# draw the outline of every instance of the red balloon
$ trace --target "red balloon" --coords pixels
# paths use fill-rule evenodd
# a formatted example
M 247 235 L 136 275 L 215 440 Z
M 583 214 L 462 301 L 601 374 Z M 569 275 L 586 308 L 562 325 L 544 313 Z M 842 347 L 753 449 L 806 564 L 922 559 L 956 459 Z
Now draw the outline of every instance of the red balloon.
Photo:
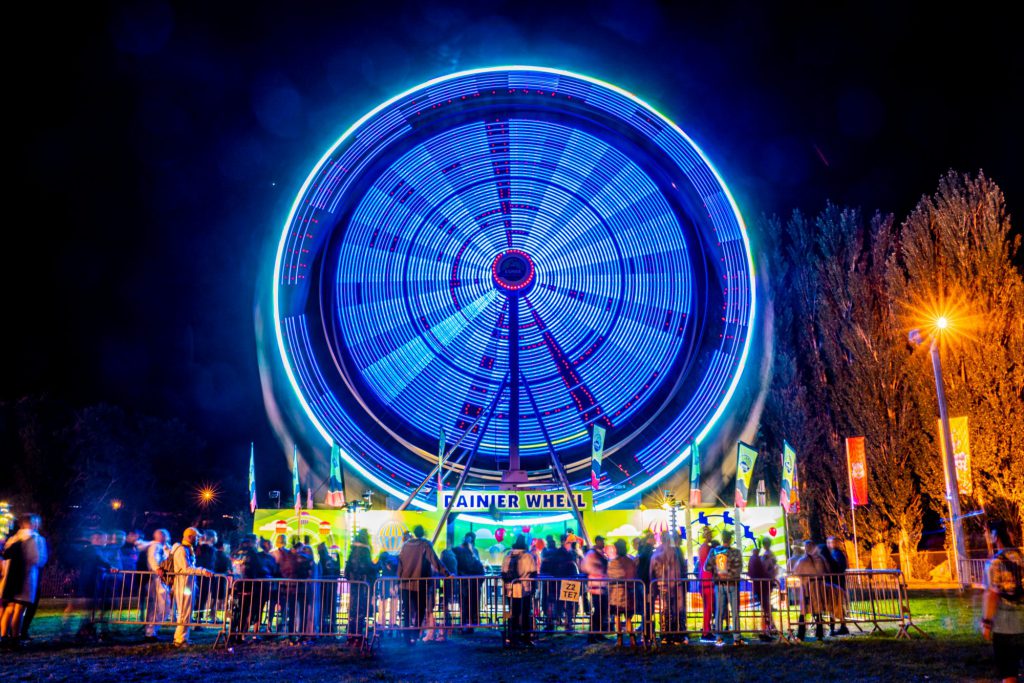
M 505 531 L 504 528 L 499 528 L 495 530 L 494 535 L 495 540 L 499 543 L 501 543 L 505 535 Z
M 776 536 L 778 532 L 776 528 L 772 526 L 769 530 L 769 534 L 772 538 Z
M 526 525 L 522 527 L 523 534 L 524 533 L 529 533 L 531 528 L 529 525 Z

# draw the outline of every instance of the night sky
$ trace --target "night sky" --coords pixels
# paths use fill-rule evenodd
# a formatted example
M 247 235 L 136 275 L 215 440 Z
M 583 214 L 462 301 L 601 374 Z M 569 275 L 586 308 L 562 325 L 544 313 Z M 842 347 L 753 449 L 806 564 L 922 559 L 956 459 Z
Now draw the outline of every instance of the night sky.
M 286 488 L 285 461 L 264 416 L 252 319 L 258 276 L 298 188 L 322 152 L 360 115 L 399 91 L 451 71 L 510 62 L 559 67 L 602 78 L 630 90 L 672 118 L 703 147 L 729 184 L 750 224 L 764 213 L 817 212 L 827 199 L 904 216 L 945 170 L 984 171 L 1004 188 L 1011 211 L 1024 212 L 1023 55 L 1015 25 L 1002 12 L 971 2 L 950 13 L 933 3 L 919 10 L 861 5 L 836 13 L 755 5 L 729 14 L 710 14 L 711 2 L 692 9 L 635 0 L 573 7 L 519 2 L 466 3 L 468 8 L 375 2 L 354 10 L 341 3 L 81 3 L 22 6 L 4 22 L 18 44 L 7 43 L 6 99 L 9 191 L 6 262 L 15 266 L 8 284 L 1 399 L 44 393 L 79 404 L 106 401 L 189 422 L 218 458 L 236 459 L 243 476 L 249 441 L 256 440 L 261 488 Z

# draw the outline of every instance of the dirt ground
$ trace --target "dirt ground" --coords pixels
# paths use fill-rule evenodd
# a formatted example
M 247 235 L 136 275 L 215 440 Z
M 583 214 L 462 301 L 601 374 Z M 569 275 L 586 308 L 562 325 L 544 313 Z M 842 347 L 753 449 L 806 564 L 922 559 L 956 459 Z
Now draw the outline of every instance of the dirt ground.
M 910 640 L 895 640 L 892 629 L 885 635 L 847 637 L 830 642 L 792 645 L 752 643 L 742 647 L 701 645 L 677 646 L 650 653 L 615 649 L 613 641 L 588 646 L 582 637 L 557 637 L 542 641 L 531 651 L 504 649 L 497 634 L 478 632 L 471 636 L 457 636 L 444 643 L 418 643 L 410 648 L 397 639 L 385 638 L 375 655 L 364 656 L 332 641 L 295 645 L 277 642 L 264 642 L 230 648 L 212 646 L 214 634 L 208 630 L 196 633 L 193 648 L 180 652 L 166 643 L 144 644 L 135 627 L 123 627 L 111 633 L 111 643 L 80 642 L 74 638 L 75 618 L 64 620 L 58 612 L 45 612 L 37 619 L 33 641 L 25 650 L 0 655 L 0 681 L 151 681 L 158 680 L 260 683 L 272 681 L 485 681 L 492 683 L 534 681 L 695 681 L 721 683 L 732 681 L 994 681 L 990 647 L 976 634 L 973 602 L 954 595 L 939 595 L 915 600 L 916 620 L 931 637 L 917 636 Z

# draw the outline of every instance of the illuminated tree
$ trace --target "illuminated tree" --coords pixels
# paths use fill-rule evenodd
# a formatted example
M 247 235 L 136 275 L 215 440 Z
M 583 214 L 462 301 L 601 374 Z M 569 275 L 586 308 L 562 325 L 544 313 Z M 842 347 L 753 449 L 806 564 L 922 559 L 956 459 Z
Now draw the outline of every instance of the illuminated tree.
M 846 436 L 866 436 L 868 449 L 870 504 L 859 511 L 859 537 L 870 544 L 898 544 L 906 571 L 920 539 L 922 510 L 917 480 L 911 469 L 913 454 L 928 444 L 922 432 L 921 390 L 906 370 L 911 352 L 895 318 L 886 285 L 886 266 L 896 237 L 892 218 L 877 215 L 865 222 L 858 211 L 829 205 L 813 222 L 796 213 L 784 224 L 777 220 L 768 221 L 775 338 L 773 374 L 764 420 L 767 439 L 778 443 L 785 437 L 799 450 L 804 491 L 802 497 L 808 530 L 815 536 L 831 533 L 852 536 L 844 442 Z
M 921 535 L 922 508 L 918 482 L 912 470 L 916 455 L 928 446 L 922 423 L 922 386 L 917 376 L 909 371 L 910 348 L 896 318 L 886 283 L 886 267 L 897 236 L 892 217 L 876 215 L 865 223 L 858 211 L 828 206 L 817 221 L 821 259 L 819 287 L 820 308 L 817 323 L 829 391 L 829 416 L 840 437 L 865 436 L 867 452 L 869 504 L 859 510 L 859 536 L 870 544 L 898 544 L 902 569 L 909 574 Z M 842 490 L 848 501 L 844 446 L 841 442 L 838 454 L 843 475 Z
M 974 177 L 950 172 L 941 179 L 935 195 L 923 197 L 903 225 L 900 249 L 892 255 L 888 282 L 893 296 L 904 304 L 900 312 L 905 328 L 925 324 L 942 314 L 950 317 L 950 334 L 945 336 L 942 347 L 945 378 L 951 415 L 967 415 L 969 419 L 975 498 L 988 511 L 1024 525 L 1024 316 L 1024 280 L 1013 262 L 1021 246 L 1021 236 L 1014 237 L 1000 188 L 981 173 Z M 944 508 L 944 480 L 938 455 L 934 394 L 927 410 L 928 455 L 918 467 L 935 508 Z M 931 367 L 923 352 L 913 366 L 921 384 L 932 382 Z

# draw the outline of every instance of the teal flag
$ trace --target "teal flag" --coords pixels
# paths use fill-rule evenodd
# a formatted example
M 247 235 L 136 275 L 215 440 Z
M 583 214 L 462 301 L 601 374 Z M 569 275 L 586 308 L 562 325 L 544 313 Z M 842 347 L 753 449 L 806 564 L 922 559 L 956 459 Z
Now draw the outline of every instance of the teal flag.
M 701 504 L 700 476 L 701 475 L 700 466 L 700 457 L 696 439 L 691 443 L 690 450 L 690 507 Z
M 254 444 L 252 442 L 251 444 L 249 470 L 249 487 L 250 507 L 251 513 L 254 513 L 257 508 L 257 501 L 255 477 L 254 456 Z
M 293 445 L 292 481 L 294 507 L 296 515 L 300 513 L 302 505 L 300 484 L 299 481 L 298 460 L 297 445 Z
M 331 454 L 331 462 L 330 473 L 328 483 L 328 489 L 325 500 L 328 505 L 335 507 L 341 507 L 345 506 L 345 499 L 343 479 L 341 471 L 340 456 L 340 448 L 336 443 L 332 443 Z
M 592 443 L 592 465 L 591 482 L 593 491 L 598 491 L 600 487 L 600 479 L 602 471 L 603 456 L 605 447 L 606 428 L 600 425 L 595 424 L 593 428 Z

